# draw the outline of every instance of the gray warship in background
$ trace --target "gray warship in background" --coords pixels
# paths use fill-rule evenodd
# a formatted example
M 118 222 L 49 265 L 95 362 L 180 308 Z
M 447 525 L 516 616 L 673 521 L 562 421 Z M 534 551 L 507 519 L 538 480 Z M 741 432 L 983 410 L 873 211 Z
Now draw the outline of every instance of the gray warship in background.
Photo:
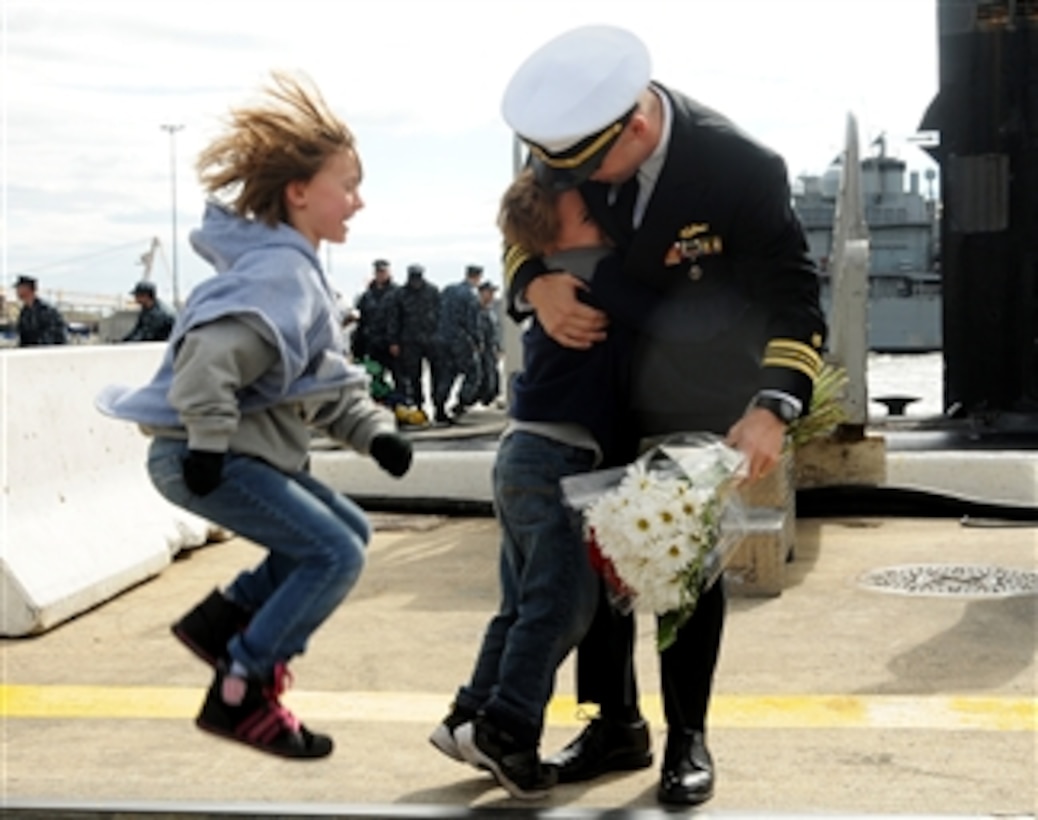
M 878 153 L 860 161 L 865 213 L 870 239 L 868 326 L 869 349 L 879 352 L 934 352 L 942 348 L 942 315 L 940 261 L 940 207 L 932 192 L 936 171 L 926 170 L 927 192 L 921 192 L 919 171 L 910 172 L 907 190 L 905 184 L 906 162 L 887 155 L 885 138 L 881 136 L 873 144 Z M 827 315 L 831 304 L 831 281 L 828 263 L 832 252 L 832 230 L 842 167 L 838 160 L 820 176 L 801 175 L 793 193 L 794 206 L 804 226 L 811 256 L 821 274 L 821 300 Z

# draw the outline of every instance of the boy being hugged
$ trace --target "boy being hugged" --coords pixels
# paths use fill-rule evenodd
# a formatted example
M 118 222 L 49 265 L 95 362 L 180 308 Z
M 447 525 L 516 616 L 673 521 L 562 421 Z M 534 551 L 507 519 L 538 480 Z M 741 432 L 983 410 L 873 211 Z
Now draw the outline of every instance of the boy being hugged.
M 648 332 L 663 297 L 624 275 L 621 259 L 589 216 L 577 190 L 555 192 L 540 186 L 528 168 L 514 180 L 503 196 L 498 221 L 507 244 L 544 257 L 550 266 L 570 271 L 584 283 L 583 297 L 615 320 L 606 339 L 586 349 L 565 348 L 550 338 L 535 317 L 523 336 L 523 368 L 513 385 L 509 422 L 499 445 L 493 469 L 494 506 L 503 532 L 499 554 L 501 597 L 498 612 L 490 619 L 469 681 L 459 688 L 449 713 L 430 735 L 431 743 L 448 757 L 488 770 L 513 797 L 538 800 L 557 783 L 556 769 L 542 762 L 539 752 L 546 708 L 552 695 L 557 668 L 585 634 L 596 612 L 600 580 L 589 559 L 579 516 L 564 503 L 560 479 L 599 467 L 629 463 L 637 454 L 637 442 L 626 414 L 630 361 L 635 331 Z M 651 754 L 630 760 L 630 769 L 651 765 Z
M 154 485 L 167 500 L 265 547 L 267 555 L 257 567 L 245 570 L 224 590 L 216 590 L 172 627 L 175 636 L 214 668 L 214 679 L 195 723 L 203 730 L 288 758 L 322 758 L 334 749 L 331 737 L 309 731 L 281 702 L 289 660 L 304 651 L 311 635 L 345 598 L 359 577 L 372 530 L 361 508 L 307 474 L 311 426 L 374 458 L 382 468 L 398 478 L 408 471 L 412 456 L 411 443 L 397 433 L 393 415 L 370 399 L 366 374 L 348 362 L 334 295 L 319 261 L 320 242 L 345 242 L 348 221 L 363 205 L 359 190 L 363 172 L 351 130 L 332 113 L 317 90 L 300 79 L 276 73 L 261 102 L 233 110 L 225 132 L 202 151 L 196 167 L 209 198 L 201 227 L 191 234 L 191 244 L 218 274 L 196 286 L 177 320 L 162 365 L 149 384 L 135 389 L 108 387 L 97 397 L 100 411 L 138 424 L 151 437 L 147 468 Z

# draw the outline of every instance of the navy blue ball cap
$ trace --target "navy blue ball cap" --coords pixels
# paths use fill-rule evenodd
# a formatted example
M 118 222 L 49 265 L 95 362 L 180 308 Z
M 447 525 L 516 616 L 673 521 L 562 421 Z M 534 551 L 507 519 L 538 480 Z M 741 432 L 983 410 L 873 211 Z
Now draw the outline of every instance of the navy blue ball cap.
M 540 182 L 556 190 L 575 187 L 590 178 L 619 136 L 636 107 L 639 97 L 649 86 L 651 78 L 651 60 L 646 45 L 632 32 L 614 26 L 594 25 L 574 29 L 557 36 L 532 53 L 519 67 L 509 82 L 502 101 L 502 113 L 506 122 L 527 145 L 530 151 L 532 166 Z

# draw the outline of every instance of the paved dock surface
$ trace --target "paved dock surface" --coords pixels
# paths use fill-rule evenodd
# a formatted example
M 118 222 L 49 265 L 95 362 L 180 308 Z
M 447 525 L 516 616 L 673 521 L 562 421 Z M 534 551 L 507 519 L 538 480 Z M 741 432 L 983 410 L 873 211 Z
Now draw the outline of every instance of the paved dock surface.
M 426 741 L 471 665 L 483 628 L 496 603 L 497 525 L 493 519 L 374 513 L 377 528 L 366 571 L 351 597 L 316 635 L 307 654 L 294 663 L 295 685 L 286 700 L 308 724 L 335 736 L 336 753 L 321 762 L 282 761 L 201 733 L 191 722 L 210 679 L 208 670 L 170 637 L 168 625 L 215 587 L 262 556 L 255 546 L 238 539 L 193 550 L 159 576 L 42 636 L 2 642 L 3 796 L 13 817 L 16 807 L 88 805 L 211 807 L 198 816 L 231 816 L 215 811 L 273 816 L 352 816 L 347 805 L 375 816 L 447 816 L 452 812 L 522 808 L 485 774 L 441 757 Z M 858 582 L 871 569 L 922 562 L 995 565 L 1033 572 L 1038 564 L 1038 530 L 1030 527 L 969 528 L 952 519 L 802 519 L 785 590 L 779 598 L 732 598 L 710 723 L 710 744 L 718 769 L 717 795 L 701 812 L 706 816 L 867 814 L 1034 815 L 1038 790 L 1038 716 L 1035 709 L 1038 597 L 926 597 L 865 590 Z M 550 816 L 584 816 L 598 808 L 655 814 L 658 767 L 647 770 L 558 788 L 536 807 Z M 638 659 L 644 710 L 652 723 L 658 762 L 664 738 L 651 617 L 640 617 Z M 573 699 L 572 661 L 561 669 L 543 749 L 554 752 L 581 728 L 582 716 Z

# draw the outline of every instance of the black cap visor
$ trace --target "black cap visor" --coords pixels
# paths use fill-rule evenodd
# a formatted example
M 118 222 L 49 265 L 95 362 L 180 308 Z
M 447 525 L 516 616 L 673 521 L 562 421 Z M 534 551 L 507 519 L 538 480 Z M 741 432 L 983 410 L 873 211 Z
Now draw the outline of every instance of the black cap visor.
M 559 168 L 551 166 L 535 155 L 531 155 L 531 164 L 539 184 L 552 191 L 559 192 L 575 188 L 589 180 L 601 164 L 607 151 L 602 151 L 579 165 L 569 168 Z
M 528 141 L 531 164 L 538 182 L 545 187 L 557 192 L 575 188 L 588 180 L 601 165 L 606 155 L 619 138 L 635 109 L 631 108 L 622 118 L 584 139 L 566 151 L 553 155 L 539 145 Z

